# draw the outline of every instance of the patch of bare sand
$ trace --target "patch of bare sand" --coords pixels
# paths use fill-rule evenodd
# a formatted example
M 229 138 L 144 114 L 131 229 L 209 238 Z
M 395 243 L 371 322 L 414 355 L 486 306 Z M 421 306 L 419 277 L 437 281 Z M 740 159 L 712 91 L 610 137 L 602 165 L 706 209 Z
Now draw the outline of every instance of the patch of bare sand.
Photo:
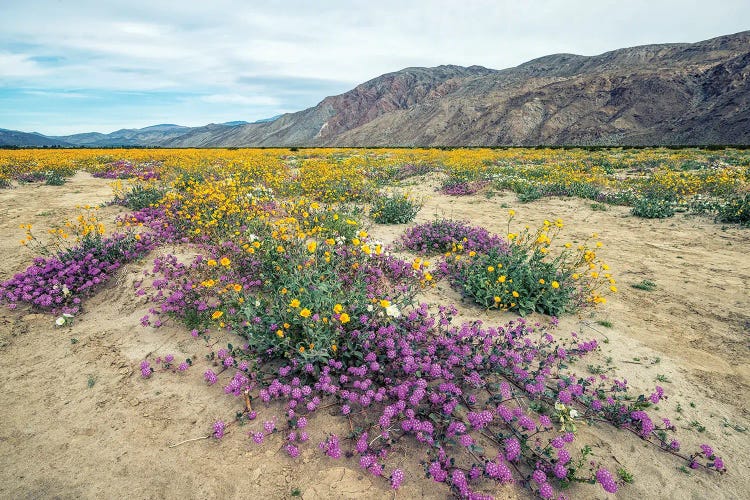
M 133 285 L 151 265 L 151 259 L 125 266 L 114 280 L 85 304 L 85 310 L 69 328 L 54 328 L 50 316 L 0 310 L 0 361 L 4 371 L 0 384 L 0 496 L 7 498 L 93 498 L 130 496 L 137 498 L 288 498 L 297 487 L 305 498 L 390 498 L 387 484 L 361 472 L 354 459 L 324 459 L 315 445 L 329 432 L 348 433 L 348 424 L 336 416 L 321 414 L 310 425 L 311 445 L 294 461 L 283 452 L 281 435 L 271 436 L 261 448 L 246 436 L 262 424 L 231 427 L 223 441 L 197 440 L 170 449 L 171 444 L 206 435 L 215 419 L 231 420 L 241 403 L 218 387 L 229 380 L 229 373 L 221 374 L 218 386 L 206 388 L 201 374 L 212 365 L 204 358 L 209 349 L 178 325 L 168 324 L 158 330 L 140 327 L 139 320 L 150 307 L 133 293 Z M 750 428 L 748 409 L 748 339 L 750 272 L 748 232 L 732 227 L 725 230 L 707 220 L 680 216 L 660 222 L 635 219 L 623 208 L 612 207 L 606 212 L 591 212 L 587 202 L 574 199 L 549 199 L 523 205 L 507 194 L 452 199 L 433 192 L 434 180 L 428 179 L 418 188 L 428 198 L 417 222 L 441 216 L 466 220 L 503 234 L 509 206 L 517 210 L 516 222 L 533 225 L 559 217 L 566 221 L 566 234 L 575 242 L 597 231 L 605 245 L 601 252 L 618 280 L 620 292 L 594 313 L 563 318 L 557 332 L 561 337 L 574 330 L 604 341 L 602 352 L 586 363 L 606 365 L 606 358 L 636 388 L 650 392 L 658 375 L 665 375 L 671 382 L 661 383 L 672 396 L 662 407 L 677 420 L 684 449 L 691 450 L 703 442 L 713 442 L 731 469 L 724 477 L 697 472 L 689 476 L 678 471 L 679 461 L 648 446 L 631 434 L 607 428 L 581 427 L 581 440 L 592 444 L 597 458 L 608 461 L 615 456 L 635 477 L 635 483 L 620 490 L 622 498 L 743 498 L 750 486 L 743 471 L 749 470 L 748 435 L 731 427 Z M 80 173 L 63 187 L 26 186 L 0 191 L 0 255 L 4 263 L 0 279 L 23 270 L 32 256 L 18 245 L 20 223 L 33 222 L 41 227 L 76 213 L 75 205 L 102 203 L 112 196 L 106 182 Z M 418 462 L 422 453 L 407 446 L 394 456 L 408 474 L 399 498 L 445 498 L 448 490 L 424 478 Z M 168 354 L 194 359 L 194 366 L 182 374 L 158 372 L 149 380 L 141 379 L 138 366 L 143 357 Z M 459 303 L 461 320 L 481 319 L 488 324 L 503 324 L 513 317 Z M 458 302 L 461 298 L 443 282 L 424 296 L 432 302 Z M 405 226 L 372 226 L 372 235 L 393 242 Z M 572 498 L 605 498 L 599 487 L 581 486 L 567 492 Z M 509 488 L 491 491 L 498 498 L 525 498 L 529 495 Z M 646 278 L 658 283 L 654 292 L 632 289 L 629 285 Z M 706 427 L 702 434 L 688 425 L 693 420 Z M 272 409 L 261 412 L 260 421 L 280 412 Z M 113 219 L 118 210 L 110 207 L 101 214 Z M 599 318 L 611 321 L 612 329 L 597 325 Z

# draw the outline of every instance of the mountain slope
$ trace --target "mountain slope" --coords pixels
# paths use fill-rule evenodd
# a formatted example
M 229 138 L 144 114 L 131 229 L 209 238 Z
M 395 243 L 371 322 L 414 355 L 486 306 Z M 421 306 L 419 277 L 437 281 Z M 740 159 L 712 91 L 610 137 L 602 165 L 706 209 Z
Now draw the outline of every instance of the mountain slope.
M 327 97 L 315 107 L 286 115 L 270 123 L 242 125 L 231 130 L 218 129 L 187 133 L 165 144 L 172 146 L 421 146 L 577 144 L 581 145 L 750 143 L 750 125 L 748 118 L 750 31 L 690 44 L 660 44 L 621 49 L 594 56 L 555 53 L 502 71 L 479 67 L 441 66 L 434 68 L 409 68 L 370 80 L 339 96 Z
M 63 146 L 71 146 L 68 143 L 33 132 L 29 133 L 14 130 L 0 129 L 0 146 L 40 147 Z

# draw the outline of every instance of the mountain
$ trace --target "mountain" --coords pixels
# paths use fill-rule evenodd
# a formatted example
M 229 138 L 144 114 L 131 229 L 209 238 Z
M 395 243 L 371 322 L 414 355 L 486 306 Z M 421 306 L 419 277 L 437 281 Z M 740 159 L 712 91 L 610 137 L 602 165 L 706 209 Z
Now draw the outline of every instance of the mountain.
M 48 138 L 52 141 L 85 146 L 239 147 L 264 146 L 484 146 L 591 145 L 750 144 L 750 30 L 695 43 L 661 44 L 620 49 L 594 56 L 554 53 L 505 70 L 447 65 L 430 68 L 409 68 L 379 76 L 337 96 L 327 97 L 312 108 L 250 123 L 239 121 L 190 128 L 167 124 L 139 129 L 126 129 L 107 134 L 90 133 Z M 23 145 L 41 145 L 29 141 L 42 141 L 44 136 L 10 138 L 6 130 L 0 133 L 0 141 L 16 140 Z
M 40 147 L 65 146 L 70 146 L 71 144 L 45 136 L 35 132 L 30 133 L 4 129 L 0 129 L 0 146 Z
M 151 146 L 158 145 L 165 141 L 182 135 L 190 131 L 190 127 L 181 126 L 173 124 L 160 124 L 138 129 L 123 129 L 107 134 L 98 133 L 96 132 L 75 134 L 67 136 L 60 136 L 53 138 L 76 146 L 91 147 L 139 146 Z
M 480 67 L 440 66 L 433 68 L 409 68 L 377 77 L 341 95 L 326 98 L 315 107 L 282 116 L 272 122 L 239 126 L 231 130 L 190 132 L 165 143 L 172 146 L 412 146 L 583 145 L 726 144 L 750 144 L 750 30 L 697 43 L 651 45 L 621 49 L 590 57 L 572 54 L 548 55 L 502 71 Z

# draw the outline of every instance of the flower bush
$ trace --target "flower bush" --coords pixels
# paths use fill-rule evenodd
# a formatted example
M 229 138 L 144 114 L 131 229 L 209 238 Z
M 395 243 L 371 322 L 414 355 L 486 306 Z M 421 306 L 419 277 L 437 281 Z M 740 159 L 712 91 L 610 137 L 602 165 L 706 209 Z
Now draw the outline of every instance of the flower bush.
M 421 203 L 411 197 L 407 194 L 400 194 L 394 193 L 380 196 L 373 202 L 370 215 L 375 222 L 385 224 L 403 224 L 412 221 L 421 208 Z
M 452 283 L 461 293 L 483 307 L 514 311 L 524 315 L 534 311 L 555 316 L 574 311 L 584 305 L 604 303 L 606 299 L 600 294 L 606 283 L 611 293 L 616 291 L 615 282 L 608 270 L 608 266 L 598 260 L 595 251 L 581 244 L 574 251 L 570 243 L 566 244 L 555 257 L 551 255 L 551 246 L 563 225 L 561 219 L 553 223 L 547 221 L 535 232 L 525 229 L 517 234 L 509 232 L 510 245 L 502 244 L 479 250 L 468 250 L 463 247 L 447 253 L 441 267 Z M 514 215 L 512 210 L 509 227 Z

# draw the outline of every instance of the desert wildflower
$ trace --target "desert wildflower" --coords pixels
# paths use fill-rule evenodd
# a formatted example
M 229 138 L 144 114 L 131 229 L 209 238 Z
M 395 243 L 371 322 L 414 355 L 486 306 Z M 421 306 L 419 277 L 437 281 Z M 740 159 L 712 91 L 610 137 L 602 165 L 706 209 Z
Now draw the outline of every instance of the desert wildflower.
M 220 261 L 220 264 L 225 267 L 227 267 L 229 266 L 231 262 L 229 258 L 225 257 L 222 257 Z
M 216 320 L 222 317 L 224 313 L 223 314 L 223 311 L 216 310 L 212 315 L 212 319 L 215 320 Z
M 342 324 L 348 323 L 350 320 L 350 316 L 346 313 L 341 313 L 339 319 Z
M 293 308 L 297 308 L 300 306 L 300 302 L 299 300 L 295 298 L 296 299 L 292 299 L 289 305 Z
M 303 308 L 300 312 L 300 316 L 304 317 L 302 318 L 307 318 L 311 316 L 311 312 L 309 309 L 305 308 Z

